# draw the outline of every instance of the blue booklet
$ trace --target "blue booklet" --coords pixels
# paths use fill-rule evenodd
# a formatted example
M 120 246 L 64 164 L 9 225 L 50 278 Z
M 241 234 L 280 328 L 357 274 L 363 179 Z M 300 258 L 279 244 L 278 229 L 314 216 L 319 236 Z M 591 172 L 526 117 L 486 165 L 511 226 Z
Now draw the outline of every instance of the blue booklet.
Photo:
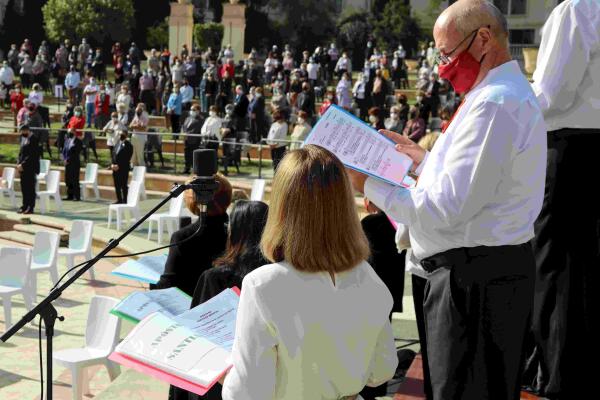
M 124 299 L 113 308 L 110 313 L 133 323 L 137 323 L 147 316 L 155 312 L 160 312 L 172 318 L 189 310 L 191 303 L 191 297 L 176 287 L 165 289 L 155 290 L 144 292 L 135 292 L 131 294 Z
M 136 260 L 129 260 L 112 271 L 112 274 L 128 279 L 130 279 L 145 283 L 156 284 L 159 280 L 164 271 L 167 258 L 166 254 L 162 255 L 156 256 L 148 256 L 142 257 Z

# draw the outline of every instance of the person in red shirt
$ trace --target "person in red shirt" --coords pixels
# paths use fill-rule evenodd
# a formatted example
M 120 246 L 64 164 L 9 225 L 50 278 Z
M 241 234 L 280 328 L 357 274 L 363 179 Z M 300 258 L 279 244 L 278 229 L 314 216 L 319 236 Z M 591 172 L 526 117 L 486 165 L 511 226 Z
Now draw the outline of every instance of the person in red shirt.
M 233 59 L 229 59 L 226 63 L 222 65 L 219 71 L 219 77 L 221 80 L 225 76 L 225 72 L 229 72 L 229 77 L 233 78 L 234 76 L 235 78 L 235 70 L 234 61 Z
M 82 137 L 82 130 L 85 126 L 85 122 L 86 122 L 85 118 L 83 114 L 83 109 L 80 105 L 74 108 L 74 114 L 69 121 L 67 125 L 67 131 L 72 132 L 75 136 Z
M 14 115 L 14 123 L 17 127 L 17 116 L 18 112 L 22 109 L 25 98 L 24 94 L 22 92 L 20 84 L 17 84 L 11 92 L 10 96 L 11 106 L 11 110 Z
M 99 84 L 99 90 L 96 95 L 95 100 L 95 129 L 102 129 L 106 124 L 110 118 L 110 95 L 106 92 L 106 88 L 104 84 Z
M 335 99 L 335 94 L 332 90 L 328 90 L 326 94 L 326 97 L 321 106 L 319 110 L 319 115 L 322 116 L 332 104 L 337 104 L 336 97 Z

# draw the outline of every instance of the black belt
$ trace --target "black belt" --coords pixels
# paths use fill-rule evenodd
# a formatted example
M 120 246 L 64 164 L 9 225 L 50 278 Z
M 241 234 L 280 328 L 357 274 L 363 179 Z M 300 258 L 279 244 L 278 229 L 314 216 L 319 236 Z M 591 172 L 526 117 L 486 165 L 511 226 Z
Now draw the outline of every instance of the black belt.
M 440 268 L 458 265 L 463 265 L 469 263 L 472 259 L 480 257 L 497 256 L 505 256 L 512 255 L 525 250 L 531 250 L 531 246 L 530 241 L 522 244 L 516 245 L 490 246 L 464 247 L 452 249 L 425 258 L 419 262 L 427 273 L 431 273 Z

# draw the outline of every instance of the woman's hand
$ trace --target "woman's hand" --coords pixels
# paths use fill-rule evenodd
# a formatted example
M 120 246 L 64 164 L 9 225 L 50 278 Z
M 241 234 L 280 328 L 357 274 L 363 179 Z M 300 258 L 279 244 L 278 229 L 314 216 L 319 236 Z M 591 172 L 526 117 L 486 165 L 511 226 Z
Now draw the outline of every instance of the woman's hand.
M 379 130 L 379 133 L 385 136 L 397 144 L 395 145 L 396 150 L 409 156 L 413 161 L 415 170 L 419 166 L 425 157 L 426 150 L 421 147 L 410 139 L 409 138 L 395 132 L 387 130 Z

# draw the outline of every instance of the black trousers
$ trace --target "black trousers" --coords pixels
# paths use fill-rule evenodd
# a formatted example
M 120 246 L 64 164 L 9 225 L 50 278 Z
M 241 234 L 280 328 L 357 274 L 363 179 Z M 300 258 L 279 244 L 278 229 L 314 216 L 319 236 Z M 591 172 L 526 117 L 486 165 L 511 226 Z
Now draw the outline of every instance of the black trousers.
M 520 246 L 477 247 L 470 250 L 467 256 L 464 249 L 454 249 L 439 255 L 450 256 L 462 253 L 464 257 L 457 257 L 453 260 L 440 262 L 441 266 L 427 280 L 423 305 L 424 309 L 428 357 L 433 396 L 435 400 L 471 399 L 486 400 L 519 400 L 520 378 L 524 339 L 533 301 L 535 263 L 531 246 L 528 242 Z
M 80 198 L 80 163 L 73 164 L 71 162 L 65 166 L 65 183 L 67 187 L 67 198 L 79 200 Z
M 273 163 L 273 167 L 274 171 L 276 171 L 279 163 L 283 158 L 286 152 L 286 147 L 284 146 L 280 146 L 282 147 L 276 147 L 271 149 L 271 155 Z
M 536 273 L 534 307 L 532 317 L 533 347 L 530 351 L 524 382 L 545 397 L 556 399 L 594 398 L 592 392 L 597 364 L 594 348 L 597 335 L 592 336 L 592 318 L 597 318 L 599 299 L 597 287 L 600 263 L 599 229 L 600 225 L 600 195 L 594 183 L 596 175 L 589 167 L 594 165 L 600 140 L 600 130 L 585 130 L 563 129 L 548 133 L 548 148 L 546 186 L 543 206 L 535 226 L 536 236 L 533 242 L 536 259 Z
M 128 187 L 128 180 L 129 170 L 122 170 L 124 171 L 118 170 L 120 171 L 113 171 L 113 177 L 115 189 L 117 200 L 120 203 L 127 203 Z
M 35 173 L 27 171 L 23 171 L 20 175 L 20 182 L 22 195 L 23 199 L 22 204 L 22 210 L 29 208 L 33 211 L 35 206 L 36 199 L 35 186 L 36 180 L 37 178 Z
M 412 292 L 416 318 L 419 339 L 423 370 L 423 381 L 424 391 L 427 400 L 432 400 L 433 398 L 430 376 L 428 361 L 427 340 L 426 336 L 425 319 L 423 307 L 423 303 L 427 279 L 412 274 Z
M 193 151 L 199 148 L 199 143 L 197 142 L 194 142 L 190 143 L 185 143 L 184 150 L 185 167 L 185 171 L 190 171 L 191 168 L 193 163 Z

